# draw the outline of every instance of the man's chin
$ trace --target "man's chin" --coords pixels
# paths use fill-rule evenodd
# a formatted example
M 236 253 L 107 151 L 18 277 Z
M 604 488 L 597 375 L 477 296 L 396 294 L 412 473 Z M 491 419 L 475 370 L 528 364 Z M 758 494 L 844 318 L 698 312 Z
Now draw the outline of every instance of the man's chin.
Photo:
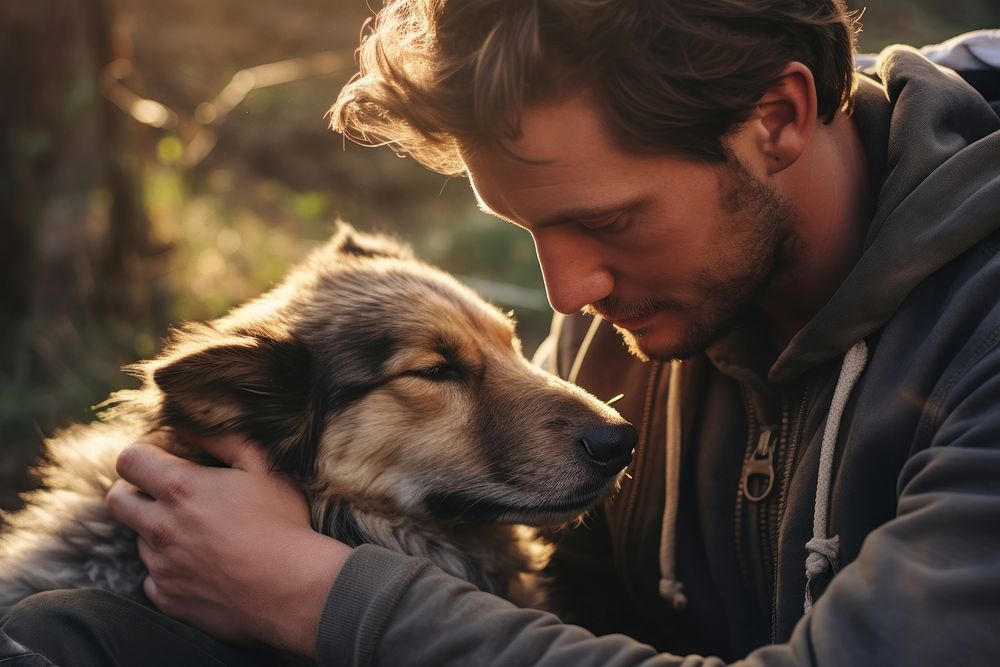
M 632 331 L 613 325 L 621 336 L 630 354 L 645 362 L 652 360 L 665 361 L 677 359 L 689 359 L 700 355 L 713 343 L 724 335 L 725 331 L 706 331 L 688 330 L 679 335 L 658 330 L 654 327 Z
M 583 309 L 593 316 L 601 317 L 610 323 L 622 338 L 630 354 L 645 362 L 652 359 L 665 360 L 676 358 L 678 329 L 684 325 L 676 309 L 650 309 L 642 314 L 637 307 L 633 309 L 637 314 L 611 316 L 592 306 Z M 627 329 L 624 324 L 633 325 Z M 618 324 L 620 320 L 623 324 Z
M 681 358 L 677 355 L 678 347 L 675 342 L 661 340 L 662 337 L 653 330 L 646 330 L 630 331 L 614 324 L 614 328 L 618 331 L 630 354 L 645 362 L 652 360 L 668 361 L 672 359 Z

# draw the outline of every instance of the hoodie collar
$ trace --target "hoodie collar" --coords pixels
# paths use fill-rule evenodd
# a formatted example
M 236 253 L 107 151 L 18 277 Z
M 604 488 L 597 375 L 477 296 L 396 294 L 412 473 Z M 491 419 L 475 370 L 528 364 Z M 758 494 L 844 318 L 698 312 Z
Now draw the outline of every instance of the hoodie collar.
M 861 132 L 878 197 L 861 258 L 828 303 L 793 337 L 767 374 L 772 382 L 789 381 L 809 369 L 836 357 L 885 324 L 916 285 L 1000 227 L 995 205 L 1000 198 L 1000 179 L 997 174 L 996 155 L 1000 155 L 1000 120 L 986 101 L 954 73 L 938 67 L 909 47 L 892 47 L 881 54 L 876 68 L 883 85 L 861 78 L 854 113 Z

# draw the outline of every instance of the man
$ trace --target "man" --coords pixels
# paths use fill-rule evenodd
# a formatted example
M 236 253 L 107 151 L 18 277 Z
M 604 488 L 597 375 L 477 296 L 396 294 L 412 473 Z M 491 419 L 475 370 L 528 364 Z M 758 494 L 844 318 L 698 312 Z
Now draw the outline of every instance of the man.
M 910 49 L 888 50 L 878 62 L 878 81 L 853 75 L 853 22 L 836 0 L 584 1 L 403 0 L 387 5 L 361 49 L 362 74 L 345 89 L 332 113 L 335 127 L 350 136 L 391 146 L 444 173 L 467 173 L 483 208 L 526 229 L 535 240 L 550 302 L 562 314 L 541 354 L 550 367 L 601 396 L 626 394 L 616 405 L 641 431 L 630 480 L 586 524 L 564 536 L 552 566 L 554 600 L 568 626 L 549 613 L 516 609 L 417 560 L 365 545 L 353 551 L 311 532 L 301 498 L 267 474 L 259 453 L 235 437 L 202 444 L 232 469 L 200 469 L 149 446 L 135 445 L 118 462 L 122 475 L 149 495 L 119 485 L 108 498 L 112 511 L 141 534 L 140 550 L 151 572 L 145 591 L 161 609 L 227 640 L 262 641 L 331 664 L 713 664 L 742 659 L 753 665 L 991 663 L 1000 652 L 1000 532 L 1000 255 L 1000 119 L 975 90 Z

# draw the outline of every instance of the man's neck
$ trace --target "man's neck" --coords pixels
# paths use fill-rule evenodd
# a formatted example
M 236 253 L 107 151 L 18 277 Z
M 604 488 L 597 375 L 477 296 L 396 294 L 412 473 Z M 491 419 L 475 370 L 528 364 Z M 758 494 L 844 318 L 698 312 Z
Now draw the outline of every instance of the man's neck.
M 844 280 L 859 258 L 872 207 L 867 163 L 857 127 L 850 116 L 840 113 L 830 125 L 821 125 L 801 158 L 773 178 L 776 186 L 799 212 L 799 225 L 784 251 L 788 263 L 761 301 L 760 306 L 770 321 L 775 342 L 783 347 L 825 304 Z

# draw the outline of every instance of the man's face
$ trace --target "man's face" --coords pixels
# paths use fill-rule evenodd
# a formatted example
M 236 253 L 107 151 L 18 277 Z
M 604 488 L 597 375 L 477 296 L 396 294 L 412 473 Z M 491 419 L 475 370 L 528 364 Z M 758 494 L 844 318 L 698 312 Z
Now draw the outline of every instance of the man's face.
M 724 164 L 711 164 L 674 156 L 628 153 L 615 145 L 588 96 L 578 96 L 557 104 L 532 108 L 522 116 L 522 136 L 509 145 L 516 158 L 499 150 L 469 150 L 464 154 L 470 180 L 483 208 L 528 230 L 533 237 L 551 306 L 565 315 L 585 309 L 612 322 L 636 355 L 663 359 L 691 357 L 728 332 L 766 290 L 772 278 L 781 270 L 796 222 L 794 208 L 734 158 Z

